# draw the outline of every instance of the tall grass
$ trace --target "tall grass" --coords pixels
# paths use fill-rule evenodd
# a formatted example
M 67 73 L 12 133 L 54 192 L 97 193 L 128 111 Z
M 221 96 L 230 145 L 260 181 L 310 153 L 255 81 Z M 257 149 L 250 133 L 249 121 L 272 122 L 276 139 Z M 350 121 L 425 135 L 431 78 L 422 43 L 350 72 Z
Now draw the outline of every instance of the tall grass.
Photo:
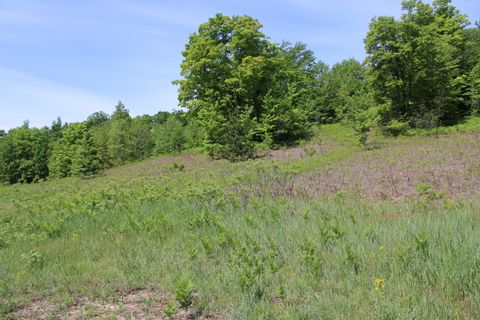
M 66 316 L 81 296 L 94 301 L 109 301 L 127 290 L 145 289 L 172 294 L 166 309 L 168 314 L 193 306 L 199 310 L 197 316 L 238 319 L 459 319 L 480 317 L 480 233 L 480 203 L 476 198 L 450 199 L 423 196 L 423 188 L 416 197 L 397 202 L 362 199 L 348 193 L 338 192 L 318 197 L 292 192 L 268 192 L 275 188 L 288 188 L 289 177 L 308 170 L 317 161 L 316 168 L 337 162 L 335 154 L 345 152 L 337 145 L 322 160 L 313 156 L 304 160 L 285 162 L 263 160 L 237 164 L 204 161 L 202 157 L 157 160 L 155 174 L 142 175 L 151 162 L 116 169 L 101 177 L 89 180 L 69 179 L 47 182 L 29 186 L 0 187 L 0 315 L 4 317 L 35 300 L 47 300 L 57 306 L 48 316 Z M 172 161 L 183 166 L 184 170 L 172 170 Z

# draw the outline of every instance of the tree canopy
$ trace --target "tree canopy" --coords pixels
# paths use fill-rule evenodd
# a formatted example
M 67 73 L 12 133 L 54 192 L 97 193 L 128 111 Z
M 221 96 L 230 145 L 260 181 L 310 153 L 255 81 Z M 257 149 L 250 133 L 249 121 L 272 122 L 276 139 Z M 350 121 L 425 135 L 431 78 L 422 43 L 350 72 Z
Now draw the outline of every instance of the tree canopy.
M 391 17 L 380 17 L 372 20 L 365 42 L 367 54 L 367 69 L 371 87 L 375 95 L 375 103 L 387 106 L 382 115 L 383 125 L 392 120 L 403 121 L 414 127 L 430 127 L 454 122 L 467 113 L 468 109 L 463 98 L 465 93 L 466 75 L 462 69 L 463 49 L 466 44 L 465 30 L 468 19 L 446 0 L 435 0 L 430 5 L 418 0 L 402 1 L 403 14 L 399 21 Z
M 313 85 L 313 81 L 316 77 L 316 62 L 312 52 L 302 44 L 291 46 L 287 44 L 276 44 L 269 41 L 265 34 L 261 32 L 262 25 L 256 20 L 248 16 L 235 16 L 231 17 L 218 14 L 199 27 L 198 32 L 191 35 L 183 53 L 184 59 L 180 69 L 183 79 L 173 82 L 179 85 L 179 98 L 181 105 L 187 109 L 203 128 L 205 133 L 204 146 L 211 156 L 216 157 L 241 158 L 252 153 L 252 143 L 266 141 L 270 146 L 284 144 L 306 135 L 308 113 L 312 94 L 309 90 Z
M 103 169 L 160 154 L 181 152 L 186 149 L 205 149 L 212 158 L 244 160 L 255 156 L 256 147 L 273 148 L 295 144 L 309 136 L 311 126 L 340 122 L 352 128 L 362 144 L 367 143 L 370 130 L 377 129 L 383 134 L 398 135 L 410 128 L 428 128 L 455 123 L 468 115 L 480 115 L 480 23 L 470 26 L 468 18 L 447 0 L 437 0 L 427 3 L 417 0 L 406 0 L 401 3 L 403 13 L 400 18 L 382 16 L 372 19 L 364 42 L 367 56 L 363 62 L 352 59 L 344 60 L 330 67 L 318 60 L 304 43 L 272 42 L 263 32 L 259 21 L 249 16 L 229 16 L 218 14 L 199 26 L 198 30 L 191 34 L 182 54 L 181 79 L 173 82 L 179 87 L 179 101 L 184 110 L 132 117 L 126 106 L 120 100 L 111 115 L 101 111 L 93 113 L 82 123 L 64 123 L 58 117 L 49 128 L 30 128 L 28 122 L 7 132 L 0 130 L 0 181 L 4 183 L 27 183 L 49 178 L 93 175 Z

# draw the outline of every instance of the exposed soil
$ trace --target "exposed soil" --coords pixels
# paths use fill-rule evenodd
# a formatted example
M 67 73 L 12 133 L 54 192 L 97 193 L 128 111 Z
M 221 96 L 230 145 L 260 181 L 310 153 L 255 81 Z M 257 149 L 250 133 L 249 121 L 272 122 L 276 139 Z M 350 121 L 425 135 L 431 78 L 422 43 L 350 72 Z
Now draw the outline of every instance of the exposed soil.
M 105 301 L 93 300 L 86 298 L 78 298 L 73 305 L 68 306 L 64 305 L 57 305 L 49 301 L 44 299 L 32 301 L 9 315 L 8 319 L 69 319 L 167 319 L 182 320 L 193 319 L 204 320 L 221 318 L 207 318 L 198 315 L 199 313 L 195 307 L 188 309 L 182 309 L 178 308 L 172 317 L 167 317 L 165 310 L 166 306 L 173 300 L 171 294 L 164 294 L 145 289 L 143 290 L 134 290 L 121 293 L 114 298 Z

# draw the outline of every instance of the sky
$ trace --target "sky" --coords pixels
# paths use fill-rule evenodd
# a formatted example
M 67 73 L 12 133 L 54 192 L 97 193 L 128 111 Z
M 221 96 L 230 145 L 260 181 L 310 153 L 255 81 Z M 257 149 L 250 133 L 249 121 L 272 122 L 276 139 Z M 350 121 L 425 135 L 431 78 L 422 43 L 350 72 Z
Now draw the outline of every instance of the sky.
M 345 59 L 354 58 L 361 60 L 365 57 L 363 43 L 371 19 L 375 16 L 401 16 L 401 0 L 328 0 L 209 0 L 179 0 L 173 1 L 149 0 L 0 0 L 0 129 L 7 130 L 18 126 L 28 119 L 31 126 L 39 127 L 50 124 L 58 117 L 67 122 L 84 121 L 92 112 L 101 111 L 111 113 L 120 99 L 133 115 L 148 114 L 177 109 L 177 87 L 170 82 L 180 78 L 181 53 L 191 33 L 197 31 L 198 26 L 219 12 L 228 15 L 249 15 L 259 20 L 264 26 L 263 31 L 273 41 L 305 42 L 318 59 L 330 65 Z M 454 4 L 473 21 L 480 20 L 480 0 L 453 0 Z

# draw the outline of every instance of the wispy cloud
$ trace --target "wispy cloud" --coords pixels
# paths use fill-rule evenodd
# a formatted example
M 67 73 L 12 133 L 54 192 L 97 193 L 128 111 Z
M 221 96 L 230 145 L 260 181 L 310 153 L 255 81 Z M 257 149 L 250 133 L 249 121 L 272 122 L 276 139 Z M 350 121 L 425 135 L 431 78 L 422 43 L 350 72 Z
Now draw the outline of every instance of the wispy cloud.
M 65 22 L 66 20 L 62 18 L 62 16 L 57 8 L 46 5 L 43 3 L 26 0 L 22 1 L 13 1 L 4 3 L 3 5 L 0 5 L 0 25 L 16 25 L 20 26 L 39 25 L 45 25 L 54 23 Z
M 178 5 L 174 6 L 168 5 L 164 3 L 155 2 L 155 5 L 145 2 L 139 1 L 117 0 L 112 2 L 112 6 L 116 9 L 134 16 L 141 16 L 145 18 L 153 19 L 158 23 L 163 23 L 178 27 L 187 28 L 196 28 L 198 25 L 198 21 L 202 11 L 201 7 L 195 6 L 195 8 L 188 8 L 188 6 L 179 10 Z
M 0 119 L 0 129 L 8 129 L 20 125 L 26 120 L 35 114 L 35 119 L 31 119 L 31 126 L 39 126 L 48 125 L 58 116 L 62 117 L 65 121 L 77 121 L 85 118 L 93 112 L 107 108 L 111 109 L 116 100 L 92 93 L 88 91 L 52 82 L 32 75 L 7 68 L 0 67 L 0 111 L 2 115 Z
M 368 23 L 373 16 L 388 15 L 400 16 L 400 0 L 371 0 L 367 1 L 349 0 L 337 1 L 315 0 L 228 0 L 204 1 L 190 0 L 170 1 L 148 0 L 88 0 L 76 1 L 54 0 L 0 0 L 0 71 L 0 130 L 20 125 L 27 118 L 36 126 L 50 124 L 58 115 L 67 121 L 81 121 L 89 114 L 98 110 L 111 111 L 118 99 L 124 101 L 133 114 L 154 113 L 159 110 L 168 110 L 177 105 L 177 88 L 171 84 L 171 80 L 179 78 L 181 55 L 190 34 L 198 29 L 198 25 L 219 12 L 229 15 L 248 14 L 258 19 L 264 26 L 263 32 L 274 41 L 305 42 L 318 58 L 331 65 L 343 59 L 353 57 L 361 60 L 364 56 L 363 40 L 368 29 Z M 463 12 L 469 13 L 472 20 L 479 20 L 480 2 L 469 0 L 453 0 Z

